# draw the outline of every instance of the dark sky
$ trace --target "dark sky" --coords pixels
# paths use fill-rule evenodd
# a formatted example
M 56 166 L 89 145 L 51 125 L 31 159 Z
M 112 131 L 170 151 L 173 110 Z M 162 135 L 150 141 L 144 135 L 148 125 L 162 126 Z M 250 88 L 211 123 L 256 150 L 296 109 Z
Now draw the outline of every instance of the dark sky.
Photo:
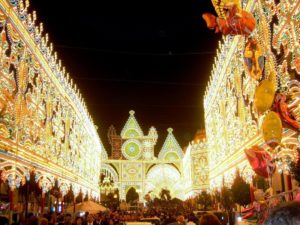
M 114 124 L 119 134 L 127 119 L 129 110 L 133 109 L 144 133 L 148 133 L 150 126 L 154 126 L 158 131 L 160 141 L 156 147 L 156 153 L 160 148 L 167 134 L 166 128 L 173 127 L 175 135 L 181 146 L 186 146 L 193 137 L 197 129 L 204 127 L 203 120 L 203 96 L 211 70 L 217 46 L 220 36 L 207 29 L 204 21 L 201 16 L 203 12 L 215 12 L 209 0 L 149 0 L 135 1 L 97 0 L 81 1 L 59 0 L 31 0 L 31 9 L 37 11 L 37 17 L 39 21 L 44 23 L 45 32 L 49 33 L 50 40 L 67 70 L 79 88 L 86 102 L 89 111 L 95 123 L 99 127 L 98 132 L 107 150 L 109 150 L 106 134 L 109 126 Z

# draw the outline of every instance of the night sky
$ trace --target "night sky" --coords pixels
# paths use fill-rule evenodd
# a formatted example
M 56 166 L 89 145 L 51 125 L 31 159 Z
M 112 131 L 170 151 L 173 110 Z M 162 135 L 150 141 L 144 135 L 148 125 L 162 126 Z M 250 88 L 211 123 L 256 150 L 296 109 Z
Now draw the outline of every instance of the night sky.
M 107 140 L 108 127 L 113 124 L 119 134 L 129 115 L 129 110 L 134 109 L 136 118 L 146 135 L 151 125 L 158 129 L 159 141 L 156 147 L 156 154 L 160 149 L 167 134 L 166 129 L 171 126 L 174 130 L 174 134 L 182 147 L 186 146 L 192 139 L 197 129 L 204 128 L 203 96 L 212 66 L 217 47 L 217 42 L 222 37 L 207 29 L 204 21 L 201 16 L 203 12 L 215 12 L 210 0 L 153 0 L 133 1 L 99 0 L 81 1 L 59 0 L 31 0 L 31 10 L 36 10 L 38 21 L 44 23 L 45 32 L 49 33 L 50 40 L 54 45 L 54 49 L 80 90 L 95 124 L 99 127 L 98 132 L 107 150 L 111 150 Z

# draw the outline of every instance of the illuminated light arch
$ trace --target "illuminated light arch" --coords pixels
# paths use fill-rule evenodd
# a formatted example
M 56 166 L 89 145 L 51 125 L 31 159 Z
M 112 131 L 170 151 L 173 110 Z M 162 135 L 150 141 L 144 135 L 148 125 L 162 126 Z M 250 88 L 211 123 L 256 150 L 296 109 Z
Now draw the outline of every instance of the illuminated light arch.
M 2 176 L 4 181 L 8 180 L 8 184 L 11 190 L 15 190 L 14 189 L 19 187 L 21 184 L 25 184 L 25 178 L 19 171 L 14 168 L 12 168 L 3 172 Z
M 60 179 L 58 179 L 58 185 L 59 189 L 63 196 L 65 196 L 68 192 L 70 190 L 70 186 L 71 186 L 70 182 Z
M 80 185 L 72 183 L 72 190 L 74 194 L 75 199 L 79 194 L 81 190 Z
M 101 153 L 101 159 L 103 160 L 107 160 L 108 159 L 108 155 L 105 149 L 103 149 Z
M 51 189 L 55 184 L 55 180 L 54 176 L 53 176 L 49 174 L 44 174 L 40 172 L 36 172 L 35 178 L 36 184 L 37 182 L 39 186 L 42 190 L 44 194 L 45 193 L 51 190 Z
M 81 192 L 83 195 L 84 198 L 87 194 L 89 197 L 89 192 L 87 188 L 83 187 L 81 187 Z
M 99 194 L 96 192 L 92 191 L 91 196 L 91 197 L 95 199 L 99 198 Z
M 179 173 L 182 175 L 182 172 L 179 166 L 177 165 L 179 164 L 173 163 L 172 163 L 167 162 L 163 164 L 169 165 L 175 168 L 178 172 Z M 146 173 L 146 176 L 152 168 L 158 165 L 159 165 L 161 164 L 156 164 L 154 163 L 148 167 L 145 173 Z
M 182 197 L 178 194 L 182 191 L 181 188 L 181 176 L 179 172 L 175 167 L 168 164 L 160 164 L 152 167 L 148 172 L 146 178 L 146 182 L 145 193 L 152 191 L 152 194 L 158 196 L 162 188 L 165 188 L 169 190 L 172 197 Z
M 7 171 L 5 168 L 15 168 L 15 170 L 19 171 L 20 174 L 26 178 L 26 180 L 29 180 L 30 175 L 29 173 L 29 169 L 18 163 L 10 161 L 4 161 L 0 163 L 0 168 L 1 168 L 0 170 Z
M 106 177 L 107 176 L 110 176 L 112 178 L 114 182 L 118 182 L 118 173 L 116 171 L 111 165 L 103 163 L 101 166 L 101 173 L 104 173 Z
M 133 190 L 134 188 L 136 192 L 138 190 L 138 186 L 134 185 L 128 185 L 125 189 L 125 196 L 126 196 L 129 190 L 133 188 Z M 139 192 L 138 194 L 140 195 Z
M 280 145 L 278 145 L 272 153 L 273 153 L 273 157 L 276 158 L 275 163 L 278 171 L 281 173 L 289 174 L 290 170 L 290 162 L 295 162 L 296 164 L 298 157 L 298 151 L 297 151 L 300 147 L 298 139 L 300 137 L 296 137 L 286 136 L 288 137 L 283 137 L 283 138 Z
M 171 161 L 176 160 L 180 160 L 179 156 L 178 156 L 177 152 L 167 152 L 164 156 L 164 160 Z
M 5 162 L 0 163 L 0 167 L 2 171 L 1 179 L 4 181 L 8 180 L 9 187 L 12 189 L 17 188 L 22 184 L 22 185 L 26 183 L 26 179 L 28 181 L 30 176 L 28 168 L 26 168 L 23 166 L 14 162 L 7 161 L 3 161 Z
M 130 129 L 126 131 L 124 135 L 124 136 L 128 138 L 132 138 L 139 137 L 140 136 L 137 130 L 135 129 Z

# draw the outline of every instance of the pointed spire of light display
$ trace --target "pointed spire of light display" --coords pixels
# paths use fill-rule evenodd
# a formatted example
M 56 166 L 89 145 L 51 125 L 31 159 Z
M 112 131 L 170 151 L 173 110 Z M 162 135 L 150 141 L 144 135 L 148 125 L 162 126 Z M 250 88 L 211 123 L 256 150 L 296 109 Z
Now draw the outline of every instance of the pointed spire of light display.
M 168 135 L 159 153 L 158 158 L 161 159 L 168 160 L 172 161 L 173 159 L 175 161 L 183 158 L 183 153 L 182 149 L 173 134 L 173 130 L 172 128 L 168 128 L 167 131 L 168 131 Z
M 141 128 L 134 115 L 135 115 L 135 113 L 132 109 L 129 113 L 130 115 L 126 123 L 121 132 L 121 137 L 124 138 L 133 138 L 140 137 L 144 136 L 143 132 Z

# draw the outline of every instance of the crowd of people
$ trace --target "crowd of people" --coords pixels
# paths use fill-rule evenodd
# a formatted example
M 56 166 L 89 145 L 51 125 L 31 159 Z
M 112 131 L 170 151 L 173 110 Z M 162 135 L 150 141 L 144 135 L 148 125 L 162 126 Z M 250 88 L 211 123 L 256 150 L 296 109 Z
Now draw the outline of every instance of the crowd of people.
M 118 210 L 114 211 L 109 211 L 93 214 L 86 213 L 83 215 L 72 215 L 68 213 L 64 214 L 65 213 L 58 214 L 54 213 L 48 214 L 38 217 L 31 213 L 23 220 L 21 218 L 17 221 L 13 221 L 12 225 L 123 225 L 129 222 L 134 222 L 139 221 L 146 222 L 150 222 L 154 225 L 227 225 L 229 221 L 218 218 L 214 213 L 202 212 L 199 214 L 188 210 L 182 211 L 154 209 L 143 209 L 145 210 L 125 211 Z M 269 218 L 265 221 L 264 225 L 300 225 L 300 201 L 294 201 L 292 202 L 288 202 L 273 210 L 270 214 Z M 242 222 L 239 224 L 246 224 L 248 223 Z
M 14 221 L 11 225 L 122 225 L 127 223 L 125 222 L 133 222 L 137 221 L 150 222 L 155 225 L 198 225 L 203 225 L 208 224 L 215 225 L 221 225 L 218 218 L 212 214 L 208 214 L 204 216 L 200 217 L 196 215 L 192 212 L 185 212 L 175 213 L 174 211 L 152 210 L 124 211 L 110 211 L 94 214 L 90 214 L 86 213 L 83 215 L 72 216 L 72 215 L 68 213 L 64 214 L 63 213 L 59 214 L 54 213 L 48 214 L 38 217 L 31 213 L 23 220 L 18 221 Z M 218 221 L 218 223 L 210 224 L 212 223 L 204 223 L 200 220 L 207 221 Z

